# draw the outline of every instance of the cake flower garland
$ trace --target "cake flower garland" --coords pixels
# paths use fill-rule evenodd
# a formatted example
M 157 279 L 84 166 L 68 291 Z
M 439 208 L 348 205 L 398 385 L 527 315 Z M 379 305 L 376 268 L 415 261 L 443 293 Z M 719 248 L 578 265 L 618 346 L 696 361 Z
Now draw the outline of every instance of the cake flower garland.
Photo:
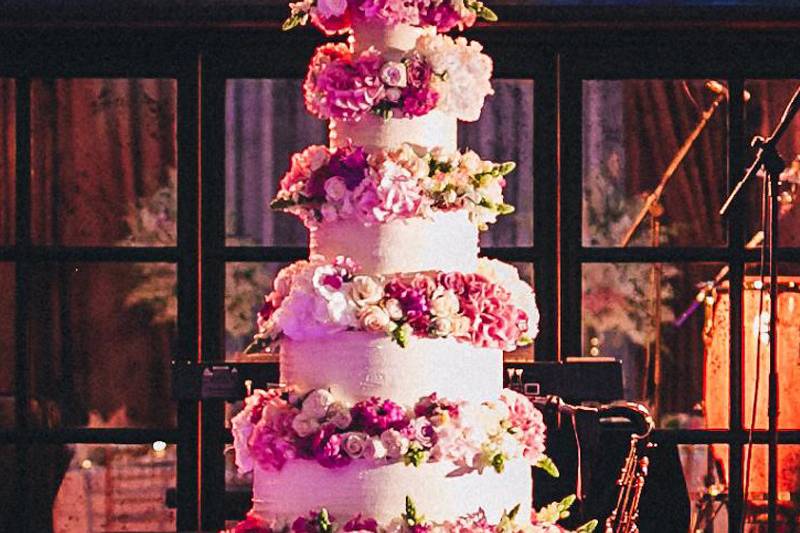
M 429 218 L 433 211 L 466 210 L 472 222 L 483 230 L 499 216 L 513 212 L 513 207 L 505 203 L 503 198 L 504 176 L 515 169 L 514 162 L 496 163 L 481 159 L 474 151 L 448 152 L 438 148 L 420 157 L 408 143 L 393 150 L 380 150 L 368 156 L 362 147 L 347 146 L 335 149 L 315 144 L 293 155 L 290 168 L 281 180 L 279 190 L 271 206 L 298 215 L 309 228 L 322 222 L 355 219 L 367 224 L 383 223 L 398 219 L 422 216 Z
M 424 115 L 435 109 L 464 121 L 475 121 L 479 118 L 485 97 L 494 93 L 491 84 L 492 60 L 481 52 L 482 47 L 479 43 L 460 37 L 455 39 L 444 35 L 421 35 L 412 49 L 400 61 L 389 61 L 376 49 L 370 48 L 356 55 L 346 43 L 329 43 L 318 47 L 312 59 L 303 86 L 305 103 L 309 112 L 322 120 L 335 119 L 347 122 L 357 122 L 370 113 L 387 118 L 410 118 Z
M 256 463 L 265 470 L 279 470 L 291 459 L 314 460 L 326 468 L 342 467 L 355 460 L 367 460 L 377 464 L 402 463 L 415 466 L 428 462 L 448 461 L 456 467 L 451 475 L 460 475 L 489 468 L 501 473 L 509 460 L 524 458 L 533 466 L 538 466 L 555 475 L 558 471 L 544 453 L 545 427 L 541 414 L 525 396 L 508 389 L 503 390 L 499 399 L 475 405 L 465 401 L 450 401 L 433 394 L 421 398 L 413 407 L 404 407 L 388 399 L 373 397 L 348 406 L 336 401 L 332 393 L 324 388 L 301 394 L 293 390 L 271 389 L 256 391 L 246 399 L 245 408 L 232 419 L 236 463 L 242 473 L 250 472 Z
M 307 515 L 291 520 L 265 519 L 252 512 L 229 533 L 338 533 L 342 532 L 379 533 L 569 533 L 566 529 L 556 523 L 570 515 L 569 510 L 576 498 L 573 494 L 560 501 L 551 503 L 538 511 L 532 511 L 530 520 L 526 522 L 521 521 L 519 515 L 519 505 L 503 513 L 497 524 L 491 524 L 487 518 L 483 509 L 448 521 L 434 522 L 426 519 L 417 509 L 415 504 L 410 497 L 406 497 L 405 512 L 383 527 L 376 520 L 359 514 L 342 523 L 337 521 L 335 516 L 331 515 L 326 508 L 310 511 Z M 592 533 L 597 525 L 597 520 L 592 520 L 576 529 L 573 533 Z
M 283 30 L 287 31 L 297 26 L 306 24 L 309 20 L 328 36 L 351 31 L 353 22 L 374 22 L 389 27 L 394 27 L 401 24 L 422 27 L 435 27 L 438 32 L 445 33 L 456 27 L 462 30 L 471 27 L 478 18 L 488 21 L 497 21 L 497 15 L 479 0 L 303 0 L 289 4 L 290 14 L 283 25 Z
M 509 351 L 532 342 L 538 331 L 538 313 L 533 292 L 529 285 L 520 279 L 515 268 L 499 261 L 480 259 L 478 273 L 430 272 L 384 276 L 357 274 L 358 268 L 352 260 L 340 256 L 331 262 L 319 256 L 307 261 L 298 261 L 280 271 L 274 282 L 274 290 L 265 297 L 265 302 L 257 317 L 258 330 L 253 343 L 244 351 L 251 353 L 264 350 L 284 335 L 296 341 L 317 339 L 346 330 L 358 330 L 388 335 L 401 346 L 406 346 L 412 336 L 431 338 L 451 338 L 477 346 Z

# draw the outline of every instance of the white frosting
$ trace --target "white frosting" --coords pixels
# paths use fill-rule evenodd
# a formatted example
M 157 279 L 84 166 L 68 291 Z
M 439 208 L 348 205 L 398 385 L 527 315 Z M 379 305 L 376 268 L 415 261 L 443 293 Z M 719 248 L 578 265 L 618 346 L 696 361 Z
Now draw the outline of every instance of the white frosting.
M 286 338 L 281 341 L 281 382 L 298 386 L 302 390 L 329 388 L 335 397 L 350 404 L 374 396 L 384 397 L 406 406 L 411 406 L 421 398 L 435 392 L 441 397 L 478 403 L 499 398 L 502 388 L 502 351 L 478 347 L 451 339 L 411 338 L 404 349 L 383 334 L 355 331 L 347 331 L 312 341 L 296 341 Z
M 455 467 L 450 462 L 426 463 L 418 467 L 408 466 L 398 463 L 378 467 L 365 460 L 358 460 L 343 468 L 325 468 L 314 461 L 297 460 L 288 462 L 281 471 L 266 471 L 256 466 L 254 472 L 254 511 L 265 518 L 293 519 L 324 507 L 339 520 L 347 520 L 359 513 L 385 524 L 404 513 L 405 496 L 410 496 L 421 514 L 431 521 L 450 520 L 483 508 L 490 523 L 496 523 L 504 511 L 510 511 L 515 505 L 520 504 L 519 517 L 530 517 L 532 493 L 531 466 L 524 460 L 509 461 L 501 475 L 490 469 L 481 474 L 474 472 L 464 475 L 448 477 Z
M 355 22 L 353 26 L 353 35 L 351 39 L 355 53 L 358 54 L 372 47 L 379 51 L 389 60 L 395 61 L 399 59 L 408 51 L 414 48 L 418 38 L 425 34 L 435 35 L 435 28 L 431 27 L 424 29 L 403 24 L 388 26 L 379 23 Z
M 381 149 L 393 149 L 405 142 L 409 143 L 420 153 L 427 152 L 438 146 L 450 151 L 457 150 L 457 119 L 434 109 L 425 115 L 413 118 L 393 118 L 386 120 L 376 115 L 369 114 L 357 122 L 340 122 L 334 119 L 330 120 L 330 144 L 332 148 L 343 146 L 350 141 L 357 146 L 364 146 L 369 152 Z
M 347 220 L 321 224 L 310 232 L 310 250 L 312 255 L 319 254 L 331 260 L 340 255 L 352 258 L 359 264 L 364 274 L 382 274 L 425 271 L 429 270 L 473 272 L 477 269 L 478 241 L 478 229 L 469 219 L 466 210 L 444 212 L 434 212 L 430 218 L 399 219 L 386 223 L 379 223 L 367 226 L 356 220 Z

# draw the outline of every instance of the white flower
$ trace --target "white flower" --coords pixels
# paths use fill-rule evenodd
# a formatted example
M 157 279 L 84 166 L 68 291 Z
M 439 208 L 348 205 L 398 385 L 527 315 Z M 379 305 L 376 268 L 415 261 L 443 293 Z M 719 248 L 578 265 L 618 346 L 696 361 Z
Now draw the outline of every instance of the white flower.
M 340 402 L 335 402 L 328 408 L 328 415 L 331 423 L 339 429 L 345 429 L 349 427 L 352 422 L 352 417 L 349 409 Z
M 390 87 L 402 88 L 407 86 L 407 70 L 405 64 L 400 62 L 388 61 L 381 67 L 379 75 L 382 82 Z
M 329 407 L 332 405 L 334 400 L 331 392 L 326 389 L 316 389 L 307 395 L 304 401 L 303 400 L 302 411 L 303 415 L 311 417 L 317 420 L 324 418 L 327 415 Z
M 433 331 L 437 336 L 441 337 L 445 337 L 451 334 L 453 327 L 453 321 L 448 318 L 435 318 L 431 323 Z
M 389 316 L 393 320 L 400 320 L 403 316 L 403 311 L 402 307 L 400 303 L 397 299 L 390 299 L 385 302 L 384 307 Z
M 367 307 L 360 313 L 359 318 L 361 324 L 367 331 L 382 332 L 387 332 L 391 330 L 393 324 L 387 312 L 377 305 L 372 305 Z
M 347 0 L 317 0 L 317 8 L 319 15 L 323 18 L 330 18 L 339 16 L 343 14 L 347 7 Z
M 446 290 L 441 294 L 433 296 L 430 303 L 432 314 L 437 317 L 450 317 L 458 312 L 459 308 L 459 301 L 457 295 L 451 290 Z
M 512 304 L 524 311 L 528 315 L 527 334 L 532 340 L 538 333 L 538 325 L 540 317 L 535 299 L 535 293 L 528 283 L 520 279 L 518 271 L 514 266 L 493 259 L 479 258 L 477 273 L 482 275 L 491 281 L 505 288 L 510 292 Z
M 366 441 L 364 449 L 363 457 L 377 461 L 386 457 L 387 451 L 385 446 L 379 437 L 373 437 Z
M 319 429 L 319 423 L 316 418 L 309 416 L 304 413 L 301 413 L 294 417 L 292 421 L 292 429 L 296 432 L 299 437 L 305 437 L 312 434 Z
M 386 457 L 391 460 L 400 459 L 408 450 L 410 440 L 397 430 L 393 429 L 388 429 L 382 433 L 380 439 L 386 450 Z
M 373 277 L 360 275 L 353 278 L 350 288 L 350 296 L 357 305 L 361 307 L 371 304 L 377 304 L 383 296 L 383 287 Z
M 325 181 L 324 188 L 327 200 L 333 202 L 341 201 L 347 192 L 347 188 L 343 179 L 337 176 L 334 176 Z
M 343 441 L 342 445 L 345 451 L 351 458 L 356 459 L 360 458 L 364 456 L 369 438 L 366 434 L 358 432 L 351 432 L 343 435 Z
M 235 463 L 240 474 L 244 474 L 253 470 L 254 466 L 254 459 L 249 448 L 249 442 L 253 432 L 254 427 L 250 420 L 252 409 L 244 409 L 231 419 L 232 432 L 234 437 Z

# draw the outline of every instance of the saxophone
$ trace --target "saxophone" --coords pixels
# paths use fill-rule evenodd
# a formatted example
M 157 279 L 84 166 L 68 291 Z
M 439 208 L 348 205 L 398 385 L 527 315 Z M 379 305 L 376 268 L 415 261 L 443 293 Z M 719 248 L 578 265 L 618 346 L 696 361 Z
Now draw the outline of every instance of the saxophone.
M 617 482 L 619 490 L 615 508 L 605 522 L 605 533 L 638 533 L 637 523 L 639 502 L 648 472 L 649 460 L 644 454 L 644 449 L 648 446 L 649 437 L 654 427 L 654 422 L 648 410 L 640 404 L 629 402 L 616 402 L 601 408 L 601 414 L 606 417 L 613 416 L 622 416 L 639 423 L 640 431 L 634 431 L 631 437 L 630 445 Z

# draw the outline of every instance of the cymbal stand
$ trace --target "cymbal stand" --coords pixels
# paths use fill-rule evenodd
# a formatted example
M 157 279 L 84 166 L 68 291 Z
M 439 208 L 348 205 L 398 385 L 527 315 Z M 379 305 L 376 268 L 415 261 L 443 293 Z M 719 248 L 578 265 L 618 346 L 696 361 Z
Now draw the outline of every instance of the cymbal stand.
M 620 242 L 620 247 L 628 247 L 636 231 L 647 216 L 651 215 L 651 245 L 657 248 L 660 244 L 661 225 L 660 220 L 664 212 L 660 199 L 668 183 L 692 146 L 726 96 L 726 91 L 720 91 L 707 109 L 703 111 L 697 124 L 681 145 L 662 175 L 656 188 L 647 196 L 643 205 L 630 227 Z M 654 263 L 651 273 L 651 285 L 653 289 L 651 301 L 653 306 L 651 314 L 653 322 L 653 341 L 647 346 L 643 389 L 645 389 L 643 397 L 647 397 L 647 389 L 651 364 L 653 368 L 652 412 L 657 418 L 658 414 L 661 379 L 661 289 L 663 270 L 661 263 Z

